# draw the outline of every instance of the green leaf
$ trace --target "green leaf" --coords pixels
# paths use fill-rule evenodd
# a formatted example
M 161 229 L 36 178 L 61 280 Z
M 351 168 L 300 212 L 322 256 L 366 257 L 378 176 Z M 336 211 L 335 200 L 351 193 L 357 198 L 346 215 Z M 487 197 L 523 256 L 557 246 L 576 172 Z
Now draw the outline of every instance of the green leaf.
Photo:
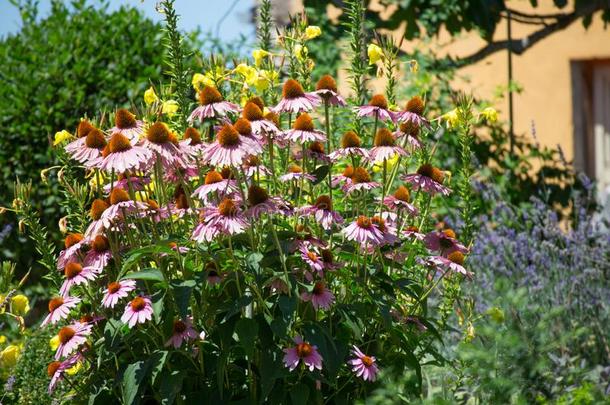
M 329 167 L 328 165 L 324 165 L 317 168 L 313 171 L 312 175 L 314 175 L 316 179 L 312 182 L 315 185 L 321 183 L 328 175 L 329 171 Z
M 149 280 L 154 281 L 165 282 L 165 278 L 160 270 L 156 268 L 150 268 L 135 272 L 125 274 L 121 279 Z
M 196 284 L 194 280 L 187 280 L 177 283 L 172 281 L 171 286 L 174 294 L 174 298 L 179 311 L 180 318 L 186 318 L 188 314 L 189 303 L 192 291 Z
M 167 371 L 163 373 L 161 380 L 160 395 L 161 393 L 161 404 L 166 405 L 170 405 L 174 403 L 177 394 L 181 392 L 184 376 L 183 372 L 175 370 L 176 371 Z
M 122 383 L 123 387 L 123 402 L 130 405 L 139 403 L 140 399 L 138 396 L 140 391 L 143 387 L 142 385 L 147 373 L 147 361 L 138 361 L 127 366 L 123 375 L 123 379 Z
M 308 404 L 308 402 L 310 391 L 309 387 L 302 383 L 290 389 L 290 396 L 293 404 L 298 405 L 304 405 Z
M 257 339 L 258 331 L 258 326 L 257 322 L 253 319 L 247 318 L 241 318 L 237 323 L 235 327 L 235 332 L 239 339 L 241 345 L 246 352 L 249 358 L 253 358 L 254 354 L 255 344 Z
M 151 384 L 155 384 L 157 376 L 160 374 L 163 369 L 169 353 L 168 351 L 156 351 L 151 354 L 151 356 L 148 361 L 150 370 L 151 380 Z

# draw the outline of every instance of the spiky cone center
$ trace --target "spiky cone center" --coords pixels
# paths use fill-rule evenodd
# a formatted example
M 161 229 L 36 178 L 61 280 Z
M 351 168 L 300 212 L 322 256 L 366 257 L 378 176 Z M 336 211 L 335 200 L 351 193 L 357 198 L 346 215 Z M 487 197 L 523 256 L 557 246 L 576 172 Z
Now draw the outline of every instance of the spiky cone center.
M 185 131 L 184 135 L 184 139 L 189 139 L 191 140 L 190 145 L 193 146 L 198 145 L 202 143 L 201 136 L 200 132 L 195 128 L 193 127 L 188 127 Z
M 109 249 L 109 241 L 107 237 L 103 235 L 97 235 L 94 239 L 91 245 L 92 249 L 96 252 L 100 253 L 105 252 Z
M 384 95 L 379 94 L 375 94 L 371 99 L 369 103 L 370 106 L 372 106 L 380 108 L 386 110 L 388 109 L 388 104 L 387 100 Z
M 327 195 L 322 195 L 317 198 L 315 204 L 316 208 L 323 210 L 332 210 L 332 205 L 331 198 Z
M 67 279 L 69 280 L 74 278 L 80 274 L 83 270 L 82 266 L 78 263 L 72 262 L 66 265 L 64 269 L 64 273 Z
M 242 116 L 246 119 L 250 121 L 256 121 L 260 120 L 264 118 L 263 112 L 259 106 L 250 100 L 249 102 L 247 102 L 242 112 Z
M 351 178 L 354 184 L 362 183 L 367 183 L 371 181 L 371 179 L 370 175 L 365 168 L 361 167 L 356 167 L 354 170 L 353 175 Z
M 56 297 L 54 298 L 53 298 L 49 301 L 48 306 L 49 312 L 52 312 L 64 304 L 64 299 L 61 297 Z
M 93 220 L 97 220 L 96 221 L 100 219 L 103 213 L 109 206 L 107 202 L 101 199 L 97 199 L 93 201 L 93 202 L 90 209 L 90 216 Z
M 174 146 L 179 147 L 179 143 L 177 135 L 173 132 L 170 132 L 168 139 L 168 142 L 172 143 Z
M 83 120 L 81 121 L 80 121 L 77 127 L 77 135 L 79 138 L 86 137 L 91 130 L 95 128 L 88 120 Z
M 105 138 L 101 130 L 94 128 L 88 133 L 85 139 L 85 143 L 87 147 L 92 148 L 99 149 L 103 149 L 107 143 Z
M 363 363 L 366 367 L 370 367 L 374 364 L 374 360 L 370 357 L 365 355 L 361 357 L 362 364 Z
M 385 220 L 379 216 L 374 216 L 371 220 L 372 223 L 376 225 L 380 231 L 385 232 L 386 229 Z
M 217 183 L 218 183 L 224 180 L 221 174 L 214 170 L 210 170 L 206 175 L 204 181 L 205 185 L 209 185 Z
M 173 333 L 176 334 L 180 334 L 186 331 L 187 327 L 186 323 L 180 320 L 175 320 L 173 323 Z
M 321 142 L 315 141 L 311 143 L 310 144 L 308 148 L 310 150 L 308 151 L 319 154 L 324 154 L 325 152 L 324 146 Z
M 146 303 L 144 299 L 143 298 L 138 296 L 139 297 L 134 298 L 130 303 L 130 305 L 133 311 L 138 312 L 142 310 L 146 307 Z
M 211 261 L 210 261 L 206 263 L 206 270 L 210 272 L 213 271 L 217 271 L 218 269 L 218 268 L 215 262 Z
M 54 361 L 50 363 L 49 363 L 47 367 L 47 374 L 49 378 L 53 377 L 59 368 L 61 364 L 61 362 L 59 361 Z
M 88 323 L 93 322 L 94 318 L 91 314 L 86 314 L 82 316 L 81 317 L 79 320 L 81 323 Z
M 393 195 L 396 199 L 401 201 L 408 202 L 409 202 L 410 198 L 410 194 L 408 189 L 404 186 L 400 185 L 396 190 Z
M 108 144 L 102 149 L 102 158 L 106 158 L 110 153 L 110 148 Z
M 261 161 L 259 157 L 258 156 L 250 155 L 246 160 L 246 165 L 251 167 L 255 167 L 261 165 Z
M 255 206 L 262 203 L 266 202 L 269 198 L 268 194 L 266 190 L 256 185 L 251 185 L 248 190 L 248 201 L 251 206 Z
M 280 126 L 280 122 L 279 115 L 271 111 L 266 114 L 265 114 L 264 118 L 269 121 L 273 123 L 274 125 L 278 127 Z
M 64 345 L 68 342 L 74 337 L 76 333 L 74 329 L 73 328 L 69 326 L 65 326 L 60 329 L 58 333 L 59 341 Z
M 235 129 L 240 135 L 244 136 L 248 136 L 252 134 L 252 127 L 250 123 L 247 119 L 244 118 L 240 118 L 235 122 L 234 127 Z
M 446 257 L 450 260 L 450 261 L 459 265 L 463 265 L 465 260 L 465 257 L 463 253 L 459 251 L 455 251 L 451 253 Z
M 303 113 L 299 115 L 299 116 L 295 121 L 293 125 L 293 129 L 296 130 L 304 131 L 309 132 L 313 132 L 314 130 L 314 126 L 313 121 L 311 117 L 308 113 Z
M 354 174 L 354 170 L 353 166 L 349 165 L 344 169 L 344 170 L 342 173 L 343 176 L 347 178 L 352 178 Z
M 391 132 L 386 128 L 379 128 L 375 136 L 374 143 L 375 147 L 382 147 L 395 146 L 395 140 Z
M 232 124 L 225 124 L 217 134 L 217 140 L 220 145 L 224 147 L 230 147 L 235 146 L 239 144 L 239 133 Z
M 248 102 L 253 103 L 258 106 L 261 111 L 263 111 L 265 106 L 262 98 L 257 96 L 254 96 L 248 100 Z
M 83 240 L 83 235 L 79 233 L 71 233 L 66 236 L 64 243 L 65 248 L 67 249 L 79 242 Z
M 233 216 L 237 214 L 237 207 L 235 203 L 232 199 L 228 198 L 226 198 L 219 204 L 218 209 L 219 213 L 223 216 L 228 217 Z
M 451 229 L 446 229 L 441 232 L 446 236 L 450 238 L 456 239 L 456 233 Z
M 439 169 L 429 164 L 423 164 L 425 165 L 421 165 L 417 171 L 418 174 L 428 177 L 432 179 L 438 183 L 442 183 L 444 179 L 444 173 Z
M 148 207 L 152 210 L 156 211 L 160 208 L 158 204 L 155 200 L 151 199 L 148 199 L 147 201 Z
M 341 141 L 342 147 L 343 148 L 347 148 L 360 147 L 361 145 L 361 140 L 359 136 L 353 131 L 347 131 L 342 137 Z
M 282 90 L 282 97 L 285 99 L 293 99 L 301 97 L 305 95 L 303 88 L 296 80 L 292 79 L 288 79 L 285 83 Z
M 416 226 L 408 226 L 406 229 L 406 231 L 411 232 L 419 232 L 419 228 Z
M 171 249 L 175 249 L 174 250 L 178 248 L 178 244 L 175 242 L 169 242 L 168 245 Z
M 164 144 L 168 142 L 170 138 L 170 133 L 169 129 L 165 123 L 161 122 L 156 122 L 150 126 L 147 130 L 146 136 L 148 141 L 157 144 Z
M 128 138 L 120 133 L 115 133 L 111 138 L 108 144 L 108 149 L 109 153 L 116 153 L 129 150 L 132 146 Z
M 357 218 L 357 225 L 361 228 L 368 229 L 372 227 L 372 222 L 370 218 L 366 216 L 362 216 L 362 215 Z
M 297 344 L 296 349 L 297 356 L 300 358 L 304 358 L 309 356 L 313 351 L 313 350 L 312 346 L 308 343 L 304 342 Z
M 121 286 L 119 282 L 112 282 L 107 285 L 108 293 L 110 294 L 114 294 L 118 292 L 120 290 Z
M 215 103 L 222 102 L 224 99 L 220 93 L 215 87 L 211 86 L 205 86 L 199 93 L 199 101 L 201 105 L 209 105 Z
M 409 120 L 404 122 L 400 124 L 399 128 L 401 132 L 409 135 L 416 138 L 418 137 L 420 128 L 418 124 L 413 121 Z
M 315 252 L 309 251 L 307 251 L 307 256 L 311 261 L 316 262 L 318 259 L 318 257 Z
M 125 190 L 118 188 L 115 187 L 112 191 L 110 195 L 110 201 L 112 205 L 115 205 L 121 202 L 125 202 L 130 200 L 130 198 L 128 194 Z
M 234 178 L 234 174 L 231 168 L 227 166 L 222 169 L 220 173 L 221 173 L 222 178 L 226 180 L 229 180 Z
M 295 174 L 304 172 L 300 166 L 293 164 L 291 164 L 288 169 L 289 173 L 293 173 Z
M 321 282 L 316 282 L 314 285 L 312 292 L 314 295 L 319 296 L 323 294 L 325 290 L 325 285 L 324 283 L 320 281 Z
M 332 76 L 328 75 L 323 75 L 317 83 L 316 86 L 316 90 L 329 90 L 336 93 L 337 91 L 337 86 L 336 82 Z
M 135 114 L 132 113 L 126 109 L 118 109 L 115 114 L 115 124 L 117 128 L 123 129 L 127 129 L 135 127 L 137 123 Z
M 406 111 L 414 113 L 420 116 L 422 116 L 425 108 L 425 104 L 423 100 L 420 96 L 413 96 L 407 103 L 405 109 Z

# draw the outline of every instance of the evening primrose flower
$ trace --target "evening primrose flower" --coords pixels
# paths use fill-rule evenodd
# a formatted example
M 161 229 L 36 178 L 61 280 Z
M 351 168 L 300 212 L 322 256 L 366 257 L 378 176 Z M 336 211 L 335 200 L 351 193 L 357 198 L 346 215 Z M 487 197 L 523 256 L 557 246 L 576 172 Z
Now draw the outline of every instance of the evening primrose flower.
M 14 296 L 11 300 L 11 309 L 13 314 L 22 316 L 26 314 L 30 310 L 29 301 L 25 295 L 19 294 Z
M 454 109 L 442 115 L 441 117 L 446 123 L 447 128 L 454 128 L 457 124 L 459 119 L 457 109 Z
M 308 26 L 305 30 L 305 36 L 307 40 L 309 40 L 317 37 L 321 35 L 322 32 L 320 27 L 318 26 Z
M 204 75 L 200 73 L 195 73 L 193 76 L 192 81 L 192 85 L 195 90 L 196 91 L 200 91 L 206 86 L 215 86 L 214 80 L 212 79 L 211 75 L 208 74 Z
M 498 114 L 496 110 L 492 107 L 488 107 L 481 111 L 479 116 L 483 119 L 484 119 L 490 123 L 492 123 L 496 122 L 498 118 Z
M 0 352 L 0 363 L 3 367 L 10 368 L 15 366 L 19 357 L 21 350 L 19 346 L 15 345 L 10 345 Z
M 246 82 L 250 82 L 254 80 L 257 76 L 258 74 L 255 68 L 244 63 L 239 63 L 233 71 L 239 74 L 244 78 Z
M 263 59 L 271 55 L 269 52 L 262 49 L 257 49 L 252 51 L 252 56 L 257 67 L 261 65 Z
M 369 64 L 372 65 L 376 63 L 376 62 L 384 59 L 383 51 L 382 48 L 375 44 L 369 44 L 367 50 L 367 54 L 369 58 Z
M 146 104 L 146 105 L 150 105 L 158 101 L 159 99 L 153 87 L 151 85 L 144 93 L 144 100 Z
M 59 346 L 60 342 L 59 335 L 56 335 L 49 339 L 49 346 L 54 352 Z
M 298 44 L 294 46 L 294 52 L 295 56 L 299 61 L 303 61 L 307 58 L 308 54 L 308 48 L 305 46 Z
M 177 101 L 173 100 L 168 100 L 163 102 L 162 107 L 162 113 L 168 115 L 168 117 L 173 117 L 177 112 L 179 108 Z
M 53 146 L 56 146 L 73 137 L 73 135 L 69 132 L 65 130 L 63 130 L 55 133 L 54 139 Z

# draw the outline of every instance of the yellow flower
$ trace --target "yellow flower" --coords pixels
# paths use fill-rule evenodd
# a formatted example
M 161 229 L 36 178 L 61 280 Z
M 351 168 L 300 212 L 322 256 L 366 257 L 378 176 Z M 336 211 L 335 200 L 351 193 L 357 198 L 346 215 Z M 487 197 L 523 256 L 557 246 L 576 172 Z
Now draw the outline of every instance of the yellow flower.
M 58 335 L 54 335 L 49 341 L 49 345 L 52 350 L 57 350 L 58 346 L 59 348 L 60 340 Z
M 320 27 L 316 26 L 308 26 L 305 30 L 305 35 L 307 40 L 315 38 L 321 35 L 322 32 Z
M 5 344 L 7 340 L 6 336 L 2 335 L 0 335 L 0 345 L 1 345 Z
M 294 53 L 297 59 L 297 60 L 302 61 L 306 59 L 308 55 L 308 51 L 307 47 L 299 44 L 296 44 L 294 48 Z
M 195 90 L 195 91 L 199 91 L 205 86 L 211 86 L 215 87 L 215 83 L 212 77 L 212 75 L 210 72 L 205 75 L 204 75 L 200 73 L 195 73 L 193 76 L 192 81 L 192 85 Z
M 1 293 L 0 296 L 0 305 L 4 303 L 4 297 Z M 1 308 L 0 306 L 0 314 L 4 313 L 5 312 L 4 307 L 3 305 Z M 14 202 L 13 205 L 15 205 Z
M 8 345 L 0 354 L 0 363 L 3 367 L 10 368 L 14 367 L 20 354 L 20 350 L 19 346 L 13 345 Z
M 470 342 L 475 336 L 475 329 L 473 324 L 471 323 L 473 322 L 468 322 L 465 339 L 466 342 Z
M 495 109 L 491 107 L 486 107 L 479 115 L 489 122 L 492 123 L 496 122 L 498 118 L 498 114 L 496 110 Z
M 13 314 L 22 316 L 26 314 L 30 310 L 29 301 L 25 295 L 19 294 L 14 296 L 11 300 L 11 310 Z
M 53 146 L 56 146 L 73 137 L 68 131 L 64 130 L 55 133 L 54 139 Z
M 176 113 L 178 111 L 179 107 L 178 103 L 174 100 L 168 100 L 163 102 L 162 107 L 162 112 L 163 114 L 167 114 L 169 117 L 173 117 Z
M 367 49 L 367 53 L 369 60 L 369 64 L 374 64 L 378 61 L 383 59 L 384 58 L 383 51 L 378 45 L 374 44 L 369 44 Z
M 240 63 L 234 70 L 234 72 L 239 74 L 244 78 L 246 82 L 253 82 L 256 78 L 258 74 L 256 69 L 255 68 L 244 63 Z
M 66 369 L 66 373 L 71 376 L 74 375 L 80 371 L 82 367 L 82 364 L 79 360 L 74 366 L 68 369 Z
M 146 104 L 146 105 L 150 105 L 158 101 L 159 99 L 153 87 L 151 85 L 144 93 L 144 100 Z
M 398 153 L 391 158 L 387 160 L 387 171 L 391 171 L 398 162 L 399 158 L 399 157 Z M 381 163 L 376 163 L 373 167 L 373 172 L 381 172 L 383 169 L 383 162 L 379 162 Z
M 457 109 L 454 109 L 442 115 L 442 117 L 441 117 L 446 123 L 447 128 L 453 128 L 457 125 L 459 118 L 458 114 Z
M 270 53 L 262 49 L 257 49 L 252 51 L 252 55 L 254 59 L 255 64 L 257 67 L 260 66 L 264 58 L 269 57 Z
M 419 65 L 417 60 L 410 60 L 409 62 L 410 72 L 413 73 L 417 73 L 419 70 Z

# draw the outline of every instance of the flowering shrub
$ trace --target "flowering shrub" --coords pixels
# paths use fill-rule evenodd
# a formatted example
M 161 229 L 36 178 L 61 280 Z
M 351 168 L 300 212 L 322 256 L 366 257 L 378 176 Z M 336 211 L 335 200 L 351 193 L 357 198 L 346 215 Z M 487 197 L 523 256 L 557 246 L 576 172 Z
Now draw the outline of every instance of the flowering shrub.
M 456 108 L 456 124 L 460 126 L 462 166 L 453 179 L 434 162 L 434 133 L 441 121 L 426 118 L 424 99 L 414 95 L 402 110 L 396 107 L 391 84 L 384 94 L 367 96 L 360 62 L 352 63 L 352 99 L 343 97 L 335 80 L 327 74 L 311 85 L 312 62 L 304 45 L 321 31 L 299 19 L 279 37 L 279 50 L 272 50 L 262 28 L 261 49 L 254 52 L 254 67 L 242 62 L 229 69 L 219 57 L 206 62 L 207 71 L 191 77 L 199 105 L 192 109 L 182 85 L 148 89 L 140 111 L 116 110 L 110 123 L 106 117 L 80 121 L 74 135 L 58 133 L 58 152 L 64 156 L 60 176 L 71 209 L 62 224 L 66 231 L 65 245 L 55 260 L 52 248 L 44 245 L 44 232 L 33 218 L 28 185 L 17 184 L 14 208 L 37 241 L 54 288 L 42 326 L 56 332 L 57 349 L 48 366 L 49 392 L 67 384 L 77 396 L 89 396 L 90 403 L 116 397 L 125 402 L 205 398 L 215 402 L 237 401 L 306 403 L 316 401 L 348 402 L 365 396 L 373 389 L 380 369 L 410 374 L 409 390 L 416 395 L 422 385 L 421 367 L 424 357 L 437 357 L 433 342 L 442 338 L 435 321 L 439 304 L 430 305 L 428 298 L 472 275 L 465 265 L 469 235 L 462 242 L 452 229 L 434 229 L 433 211 L 458 188 L 461 203 L 467 213 L 470 169 L 469 126 L 475 118 L 465 97 Z M 173 47 L 170 74 L 178 81 L 183 75 L 170 2 L 163 2 L 170 30 L 168 46 Z M 391 79 L 396 71 L 395 50 L 386 40 L 370 56 Z M 365 47 L 360 37 L 361 11 L 353 2 L 353 50 Z M 84 370 L 75 379 L 66 372 L 80 364 Z M 338 115 L 350 116 L 349 120 L 332 120 Z M 79 183 L 79 172 L 91 181 Z

